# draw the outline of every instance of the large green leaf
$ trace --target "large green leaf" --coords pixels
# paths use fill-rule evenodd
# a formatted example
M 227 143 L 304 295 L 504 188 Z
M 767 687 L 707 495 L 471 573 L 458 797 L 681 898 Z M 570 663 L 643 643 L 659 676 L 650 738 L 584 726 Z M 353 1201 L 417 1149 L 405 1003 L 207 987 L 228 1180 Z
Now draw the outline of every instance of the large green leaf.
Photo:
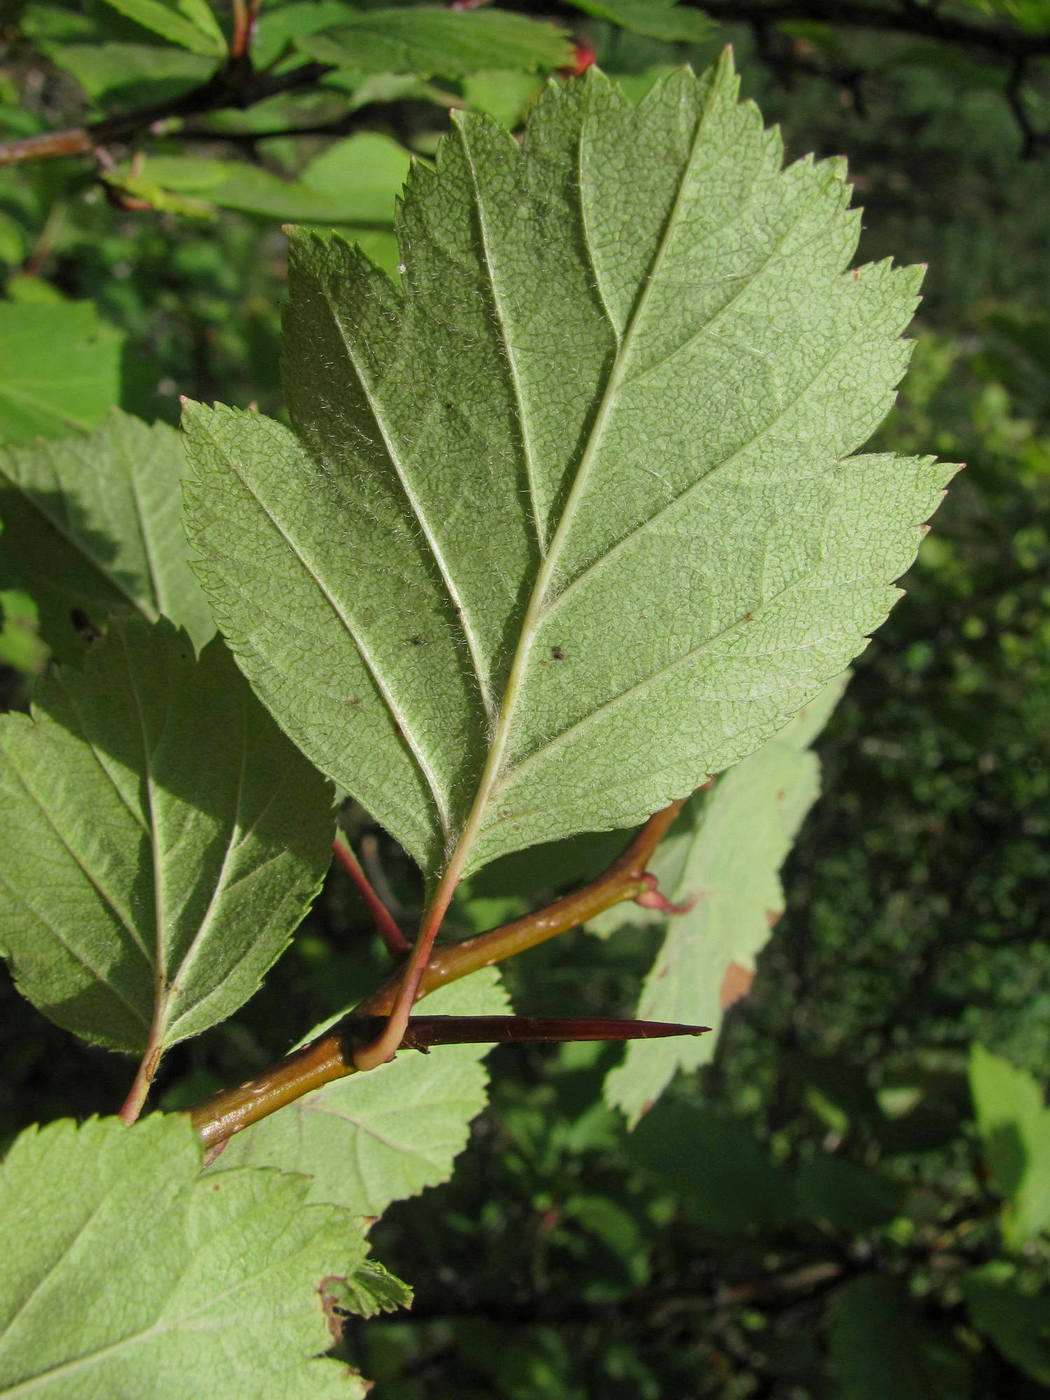
M 717 1033 L 724 1009 L 748 989 L 758 955 L 785 906 L 779 873 L 799 826 L 819 793 L 819 762 L 807 748 L 824 725 L 844 686 L 844 676 L 833 681 L 789 726 L 722 777 L 709 797 L 699 793 L 650 865 L 663 892 L 686 911 L 671 915 L 651 913 L 647 922 L 658 920 L 667 928 L 664 942 L 644 985 L 636 1013 L 640 1018 L 708 1025 Z M 693 1070 L 713 1059 L 718 1034 L 698 1038 L 630 1042 L 622 1064 L 608 1074 L 604 1095 L 634 1123 L 659 1096 L 677 1070 Z M 641 909 L 625 914 L 621 906 L 602 916 L 601 929 L 640 922 Z
M 182 524 L 180 479 L 186 469 L 181 436 L 163 423 L 150 426 L 115 409 L 94 436 L 38 443 L 20 450 L 0 451 L 0 577 L 8 570 L 28 587 L 40 606 L 42 634 L 60 657 L 80 650 L 78 632 L 87 622 L 101 628 L 109 613 L 132 612 L 154 622 L 163 615 L 185 629 L 198 649 L 215 633 L 209 607 L 188 565 Z
M 106 1400 L 137 1395 L 155 1400 L 352 1400 L 365 1394 L 365 1385 L 342 1364 L 318 1357 L 333 1343 L 325 1309 L 330 1299 L 367 1313 L 385 1305 L 393 1290 L 380 1276 L 372 1289 L 360 1219 L 336 1207 L 304 1203 L 309 1184 L 303 1177 L 247 1170 L 201 1178 L 201 1147 L 186 1117 L 154 1115 L 130 1128 L 116 1119 L 59 1122 L 21 1134 L 0 1169 L 0 1216 L 5 1262 L 0 1275 L 0 1396 L 37 1395 L 51 1400 Z
M 339 240 L 306 233 L 296 238 L 285 332 L 285 383 L 296 432 L 255 414 L 190 406 L 189 517 L 201 580 L 252 684 L 304 751 L 394 834 L 433 878 L 467 873 L 503 853 L 580 831 L 629 826 L 759 746 L 844 668 L 885 615 L 952 469 L 890 454 L 849 456 L 886 414 L 908 353 L 899 335 L 913 308 L 919 273 L 882 264 L 845 271 L 858 234 L 841 161 L 802 161 L 781 172 L 781 145 L 750 104 L 739 105 L 729 58 L 704 77 L 677 71 L 632 109 L 600 75 L 550 88 L 531 116 L 523 147 L 486 117 L 459 113 L 433 168 L 415 167 L 399 215 L 404 292 Z
M 0 847 L 0 949 L 10 959 L 19 988 L 46 1016 L 91 1041 L 126 1051 L 169 1046 L 224 1019 L 251 995 L 298 925 L 326 870 L 333 831 L 330 795 L 326 783 L 282 735 L 239 674 L 219 638 L 196 661 L 188 640 L 165 623 L 151 629 L 140 620 L 118 619 L 88 654 L 84 673 L 64 667 L 37 689 L 34 718 L 15 713 L 0 718 L 0 793 L 6 836 Z
M 38 436 L 52 437 L 96 428 L 120 394 L 121 336 L 99 321 L 93 304 L 86 302 L 45 304 L 0 302 L 0 444 L 30 443 Z
M 217 1171 L 240 1165 L 273 1166 L 304 1173 L 313 1180 L 309 1199 L 334 1203 L 360 1214 L 379 1216 L 390 1202 L 416 1194 L 449 1178 L 454 1158 L 466 1147 L 470 1122 L 486 1104 L 487 1075 L 481 1062 L 492 1046 L 468 1044 L 438 1048 L 427 1055 L 407 1051 L 377 1069 L 333 1082 L 232 1137 L 215 1163 Z M 486 970 L 433 993 L 418 1005 L 421 1013 L 459 1015 L 503 1014 L 509 1008 L 495 970 Z
M 369 72 L 421 73 L 459 78 L 479 69 L 555 69 L 572 64 L 572 48 L 565 33 L 551 25 L 503 11 L 455 11 L 424 7 L 407 10 L 373 10 L 363 13 L 349 13 L 343 23 L 328 32 L 296 35 L 297 46 L 304 52 L 325 63 Z
M 995 1187 L 1007 1201 L 1003 1214 L 1003 1236 L 1010 1247 L 1020 1249 L 1035 1235 L 1050 1228 L 1050 1109 L 1044 1105 L 1042 1085 L 1026 1072 L 975 1044 L 971 1053 L 969 1077 L 979 1130 Z

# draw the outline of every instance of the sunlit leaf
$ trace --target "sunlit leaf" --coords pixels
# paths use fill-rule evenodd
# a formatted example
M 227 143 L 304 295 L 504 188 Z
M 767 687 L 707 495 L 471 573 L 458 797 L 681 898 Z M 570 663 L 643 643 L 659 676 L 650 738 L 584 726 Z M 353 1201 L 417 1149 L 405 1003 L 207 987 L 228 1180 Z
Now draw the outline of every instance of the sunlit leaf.
M 1050 1108 L 1045 1107 L 1043 1086 L 1031 1075 L 975 1044 L 971 1053 L 969 1077 L 979 1130 L 995 1189 L 1007 1200 L 1003 1215 L 1004 1236 L 1012 1248 L 1020 1248 L 1041 1231 L 1050 1229 Z
M 361 1220 L 333 1206 L 305 1204 L 309 1183 L 301 1176 L 246 1170 L 201 1178 L 201 1146 L 185 1117 L 154 1115 L 129 1129 L 117 1119 L 60 1122 L 26 1131 L 14 1142 L 0 1171 L 0 1215 L 5 1261 L 0 1276 L 0 1395 L 36 1394 L 49 1400 L 87 1400 L 136 1395 L 161 1400 L 354 1400 L 365 1395 L 365 1385 L 344 1364 L 319 1357 L 334 1341 L 326 1313 L 335 1291 L 339 1305 L 366 1313 L 386 1304 L 396 1280 L 371 1285 Z
M 761 745 L 857 654 L 889 608 L 952 468 L 890 455 L 850 456 L 886 414 L 909 352 L 899 336 L 913 309 L 919 271 L 881 264 L 847 271 L 858 230 L 840 160 L 781 167 L 781 143 L 751 105 L 737 105 L 734 72 L 726 60 L 702 78 L 678 71 L 633 109 L 598 75 L 549 89 L 531 116 L 523 147 L 487 118 L 459 113 L 433 167 L 415 167 L 399 215 L 404 292 L 336 238 L 298 236 L 285 327 L 285 384 L 295 432 L 256 414 L 190 406 L 189 518 L 199 575 L 245 672 L 282 725 L 321 768 L 359 799 L 435 879 L 470 872 L 503 853 L 584 830 L 630 826 Z
M 100 322 L 93 304 L 86 302 L 57 302 L 49 304 L 0 302 L 0 445 L 30 443 L 38 436 L 53 437 L 97 428 L 120 394 L 121 336 Z

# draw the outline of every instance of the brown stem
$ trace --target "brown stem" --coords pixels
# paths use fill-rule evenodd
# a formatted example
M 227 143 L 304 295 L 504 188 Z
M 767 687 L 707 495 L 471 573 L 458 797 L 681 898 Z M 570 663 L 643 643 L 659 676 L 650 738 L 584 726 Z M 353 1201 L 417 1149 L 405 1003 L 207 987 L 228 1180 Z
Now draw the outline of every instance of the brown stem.
M 233 28 L 230 45 L 230 57 L 236 59 L 246 59 L 249 53 L 253 30 L 259 11 L 261 0 L 232 0 L 233 20 Z
M 656 881 L 645 870 L 656 848 L 684 806 L 684 798 L 657 812 L 637 833 L 621 857 L 587 885 L 547 907 L 508 924 L 431 953 L 415 993 L 417 1000 L 435 988 L 518 954 L 580 924 L 605 909 L 653 889 Z M 360 1057 L 361 1041 L 346 1034 L 345 1028 L 364 1017 L 389 1016 L 404 978 L 398 973 L 371 995 L 338 1027 L 236 1088 L 223 1091 L 191 1111 L 192 1122 L 206 1144 L 212 1146 L 311 1091 L 360 1069 L 353 1056 Z
M 216 72 L 207 82 L 169 101 L 117 115 L 83 126 L 0 143 L 0 167 L 33 160 L 73 155 L 94 155 L 109 142 L 121 140 L 172 119 L 199 116 L 229 107 L 246 108 L 276 94 L 315 84 L 331 68 L 328 64 L 308 63 L 283 74 L 254 74 L 245 71 L 245 59 L 233 57 L 231 62 Z
M 349 845 L 341 833 L 337 833 L 333 843 L 333 853 L 354 884 L 368 909 L 389 953 L 397 959 L 410 952 L 411 944 L 375 891 Z

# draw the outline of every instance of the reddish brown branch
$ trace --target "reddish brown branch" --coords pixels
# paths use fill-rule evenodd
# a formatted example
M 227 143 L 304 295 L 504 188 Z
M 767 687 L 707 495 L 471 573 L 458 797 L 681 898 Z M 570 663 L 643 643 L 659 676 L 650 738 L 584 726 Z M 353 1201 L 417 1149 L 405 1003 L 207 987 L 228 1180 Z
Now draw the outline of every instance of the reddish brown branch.
M 333 842 L 333 853 L 354 884 L 369 911 L 389 953 L 397 959 L 410 952 L 411 944 L 395 921 L 393 917 L 372 886 L 343 835 L 337 834 Z
M 432 952 L 416 992 L 417 1000 L 435 988 L 512 957 L 590 919 L 603 910 L 652 890 L 655 883 L 645 868 L 684 804 L 684 798 L 659 811 L 639 830 L 621 857 L 596 879 L 545 908 L 493 930 Z M 191 1111 L 191 1119 L 205 1143 L 211 1147 L 314 1089 L 359 1070 L 353 1059 L 369 1041 L 360 1037 L 360 1027 L 373 1024 L 367 1018 L 389 1016 L 403 979 L 396 974 L 372 994 L 339 1026 L 238 1087 L 221 1092 Z

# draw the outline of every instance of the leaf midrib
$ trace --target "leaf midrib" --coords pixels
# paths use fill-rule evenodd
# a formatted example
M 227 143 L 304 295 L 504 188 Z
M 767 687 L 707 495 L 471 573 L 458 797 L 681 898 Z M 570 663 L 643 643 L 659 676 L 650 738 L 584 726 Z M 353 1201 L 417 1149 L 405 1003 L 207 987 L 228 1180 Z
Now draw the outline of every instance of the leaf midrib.
M 539 568 L 528 603 L 486 762 L 468 815 L 446 869 L 445 880 L 454 881 L 466 863 L 470 851 L 483 826 L 489 803 L 503 776 L 504 761 L 527 663 L 547 605 L 547 596 L 559 562 L 559 556 L 583 496 L 608 423 L 616 403 L 638 326 L 642 323 L 681 212 L 684 195 L 708 118 L 721 94 L 717 77 L 705 100 L 673 201 L 647 274 L 621 339 L 603 298 L 602 305 L 617 345 L 616 355 L 547 554 Z M 596 267 L 582 199 L 583 171 L 577 168 L 577 187 L 580 192 L 580 225 L 590 261 Z M 577 167 L 581 165 L 586 124 L 582 125 L 577 144 Z

